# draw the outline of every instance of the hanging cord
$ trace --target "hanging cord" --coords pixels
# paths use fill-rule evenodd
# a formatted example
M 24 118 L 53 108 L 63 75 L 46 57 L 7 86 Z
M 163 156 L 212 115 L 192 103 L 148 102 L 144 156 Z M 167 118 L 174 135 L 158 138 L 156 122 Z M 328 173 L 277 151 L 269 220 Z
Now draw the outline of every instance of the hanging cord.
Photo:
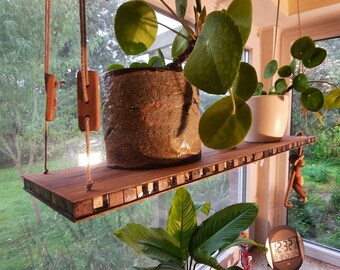
M 89 102 L 88 94 L 86 89 L 89 84 L 88 65 L 87 67 L 88 61 L 87 51 L 86 30 L 86 11 L 85 0 L 79 0 L 79 11 L 80 19 L 81 51 L 81 71 L 82 91 L 84 102 L 87 103 Z M 86 116 L 84 120 L 85 122 L 85 130 L 86 144 L 87 166 L 87 183 L 86 187 L 89 192 L 93 185 L 90 162 L 90 117 Z
M 50 56 L 50 9 L 51 11 L 50 4 L 50 0 L 45 0 L 45 41 L 44 62 L 44 71 L 45 89 L 47 93 L 47 77 L 49 72 Z M 44 129 L 44 174 L 47 174 L 49 170 L 48 171 L 47 165 L 48 159 L 47 155 L 48 143 L 48 122 L 45 118 Z
M 278 25 L 279 16 L 280 8 L 280 0 L 278 0 L 277 6 L 276 21 L 275 27 L 274 40 L 274 44 L 272 56 L 272 59 L 275 59 L 276 51 L 277 41 Z M 274 79 L 272 75 L 271 80 L 271 85 L 273 85 L 273 79 Z

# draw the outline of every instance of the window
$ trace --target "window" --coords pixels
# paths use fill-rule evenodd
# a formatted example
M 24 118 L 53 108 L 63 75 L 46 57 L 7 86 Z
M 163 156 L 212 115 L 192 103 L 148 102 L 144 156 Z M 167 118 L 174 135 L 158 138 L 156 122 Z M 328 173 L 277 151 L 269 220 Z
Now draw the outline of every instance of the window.
M 303 169 L 303 173 L 305 181 L 304 189 L 308 190 L 307 196 L 309 201 L 305 204 L 301 204 L 295 195 L 292 200 L 294 207 L 288 213 L 289 224 L 298 229 L 305 239 L 340 251 L 340 180 L 339 176 L 340 172 L 340 147 L 339 110 L 330 110 L 323 119 L 324 125 L 321 124 L 312 113 L 308 113 L 307 118 L 303 118 L 300 112 L 301 108 L 296 101 L 297 97 L 293 97 L 293 104 L 292 133 L 299 131 L 317 136 L 318 140 L 315 144 L 305 149 L 305 155 L 306 165 Z M 315 80 L 326 80 L 331 81 L 338 85 L 340 84 L 340 59 L 339 61 L 340 37 L 317 41 L 317 44 L 328 51 L 328 55 L 325 62 L 319 67 L 309 71 L 309 75 Z M 317 84 L 325 92 L 329 91 L 330 87 L 326 84 Z
M 168 193 L 78 224 L 73 224 L 23 191 L 20 175 L 24 173 L 43 171 L 43 126 L 45 94 L 43 78 L 43 25 L 44 8 L 42 1 L 34 0 L 29 5 L 23 0 L 0 2 L 1 21 L 0 26 L 0 66 L 4 68 L 0 74 L 0 156 L 0 179 L 1 189 L 0 246 L 1 268 L 6 269 L 125 269 L 133 263 L 144 266 L 144 258 L 140 258 L 113 236 L 113 232 L 130 222 L 142 223 L 147 226 L 164 226 L 173 193 Z M 80 66 L 78 11 L 77 1 L 58 1 L 52 1 L 51 72 L 57 75 L 57 79 L 67 81 L 58 91 L 58 105 L 56 121 L 49 124 L 49 167 L 51 171 L 62 168 L 78 166 L 80 157 L 85 153 L 85 138 L 78 130 L 76 106 L 76 88 L 75 75 Z M 120 50 L 114 38 L 112 23 L 116 8 L 122 1 L 88 1 L 88 14 L 89 66 L 100 73 L 114 61 L 127 65 L 135 59 L 125 56 Z M 238 202 L 240 198 L 238 171 L 234 171 L 188 187 L 195 201 L 200 202 L 211 200 L 212 212 L 232 203 Z M 96 153 L 98 159 L 103 159 L 103 149 L 102 134 L 91 134 L 92 146 L 92 153 Z M 171 44 L 163 41 L 165 47 Z

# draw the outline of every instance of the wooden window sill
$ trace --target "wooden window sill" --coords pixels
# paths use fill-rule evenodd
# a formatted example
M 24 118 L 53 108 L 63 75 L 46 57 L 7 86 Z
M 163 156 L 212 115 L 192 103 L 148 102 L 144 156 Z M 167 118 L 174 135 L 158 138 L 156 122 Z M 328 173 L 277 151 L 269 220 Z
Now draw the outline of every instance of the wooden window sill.
M 139 201 L 174 189 L 179 187 L 203 180 L 207 178 L 250 163 L 315 142 L 316 138 L 312 136 L 287 136 L 278 142 L 268 143 L 243 143 L 235 148 L 227 150 L 215 150 L 204 148 L 202 152 L 202 159 L 196 162 L 179 166 L 148 170 L 121 170 L 108 168 L 104 163 L 92 167 L 92 176 L 94 183 L 91 191 L 86 190 L 87 175 L 85 167 L 78 167 L 61 170 L 52 171 L 47 174 L 38 174 L 24 175 L 24 189 L 55 210 L 74 222 L 78 222 Z

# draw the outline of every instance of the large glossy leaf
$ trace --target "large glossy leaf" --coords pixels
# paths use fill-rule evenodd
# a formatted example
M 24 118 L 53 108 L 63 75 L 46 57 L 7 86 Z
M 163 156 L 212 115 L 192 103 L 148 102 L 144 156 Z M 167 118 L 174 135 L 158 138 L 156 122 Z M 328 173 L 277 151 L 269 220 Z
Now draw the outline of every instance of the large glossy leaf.
M 187 0 L 176 0 L 176 12 L 177 16 L 182 17 L 180 18 L 184 18 L 186 13 L 187 5 Z
M 251 0 L 234 0 L 229 6 L 227 10 L 227 12 L 234 20 L 239 27 L 240 29 L 243 41 L 243 45 L 245 45 L 248 39 L 251 30 L 252 22 L 252 5 Z
M 189 45 L 189 43 L 188 39 L 186 39 L 179 35 L 176 35 L 172 45 L 172 49 L 171 53 L 173 58 L 175 58 L 182 54 Z M 187 32 L 185 28 L 180 29 L 180 33 L 189 38 L 190 36 L 188 32 Z
M 116 14 L 114 27 L 117 40 L 120 46 L 125 53 L 129 55 L 135 55 L 143 52 L 147 50 L 153 43 L 156 37 L 158 28 L 157 19 L 155 13 L 152 8 L 148 6 L 145 2 L 141 1 L 128 1 L 130 2 L 123 3 L 118 9 Z
M 246 244 L 251 247 L 254 246 L 258 248 L 263 252 L 266 252 L 267 250 L 268 249 L 264 246 L 255 242 L 254 240 L 247 238 L 238 237 L 237 239 L 230 243 L 225 244 L 220 250 L 220 252 L 224 250 L 230 249 L 231 247 L 235 247 L 240 246 Z
M 207 216 L 209 215 L 210 211 L 211 204 L 210 202 L 207 202 L 203 203 L 199 203 L 195 204 L 196 214 L 198 214 L 200 212 L 206 215 Z
M 269 78 L 273 77 L 276 72 L 278 68 L 278 64 L 276 60 L 271 60 L 266 66 L 264 72 L 264 77 L 265 79 L 269 79 Z
M 155 269 L 156 270 L 184 270 L 184 266 L 182 262 L 178 261 L 167 261 L 169 262 L 164 262 L 158 265 Z
M 193 252 L 192 256 L 195 261 L 195 262 L 199 263 L 204 264 L 213 268 L 217 270 L 225 270 L 218 262 L 215 258 L 211 256 L 211 254 L 207 251 L 200 248 L 196 248 Z
M 182 256 L 183 261 L 188 257 L 187 250 L 191 235 L 197 226 L 196 215 L 196 210 L 194 204 L 188 191 L 183 188 L 179 188 L 176 192 L 173 198 L 171 207 L 169 211 L 167 227 L 167 231 L 169 235 L 170 235 L 179 241 L 180 249 Z
M 340 88 L 337 88 L 333 90 L 325 97 L 324 102 L 324 108 L 329 109 L 333 109 L 340 108 Z
M 317 47 L 319 48 L 314 48 L 305 53 L 302 60 L 303 65 L 308 68 L 313 68 L 320 65 L 325 59 L 327 55 L 327 51 L 325 49 L 321 48 Z
M 233 103 L 231 96 L 228 96 L 221 99 L 208 108 L 201 117 L 199 125 L 199 133 L 203 144 L 210 148 L 217 149 L 222 149 L 234 147 L 244 139 L 250 128 L 252 119 L 251 115 L 251 111 L 248 105 L 241 99 L 234 95 L 236 108 L 234 112 Z
M 181 259 L 181 255 L 179 247 L 179 242 L 174 238 L 167 233 L 164 229 L 160 228 L 147 228 L 142 225 L 138 224 L 127 224 L 126 226 L 120 229 L 113 234 L 136 251 L 149 257 L 152 259 L 157 260 L 161 262 L 172 260 L 176 261 Z
M 305 108 L 310 111 L 316 112 L 320 110 L 322 108 L 324 101 L 323 95 L 321 91 L 319 89 L 311 87 L 307 88 L 301 93 L 301 102 L 304 108 Z
M 293 85 L 294 89 L 298 91 L 299 92 L 303 92 L 306 88 L 308 85 L 308 80 L 306 76 L 307 75 L 300 73 L 302 74 L 298 74 L 293 80 Z
M 200 89 L 208 93 L 215 94 L 225 94 L 232 84 L 236 76 L 238 71 L 243 50 L 242 39 L 239 28 L 234 22 L 232 18 L 224 11 L 214 11 L 209 14 L 198 38 L 194 49 L 188 59 L 184 69 L 184 75 L 189 82 Z
M 291 47 L 291 55 L 295 58 L 301 60 L 302 60 L 305 54 L 305 53 L 314 48 L 315 48 L 315 44 L 313 40 L 308 36 L 305 36 L 300 38 L 293 43 Z
M 207 251 L 211 254 L 213 253 L 229 242 L 233 242 L 240 234 L 243 231 L 249 227 L 256 217 L 258 212 L 258 207 L 252 203 L 238 203 L 225 208 L 217 212 L 202 223 L 195 231 L 189 244 L 189 252 L 192 256 L 195 249 L 199 248 Z
M 233 84 L 233 93 L 245 101 L 246 101 L 251 97 L 253 96 L 256 90 L 258 81 L 257 79 L 257 75 L 256 71 L 254 67 L 247 63 L 241 62 L 237 76 Z

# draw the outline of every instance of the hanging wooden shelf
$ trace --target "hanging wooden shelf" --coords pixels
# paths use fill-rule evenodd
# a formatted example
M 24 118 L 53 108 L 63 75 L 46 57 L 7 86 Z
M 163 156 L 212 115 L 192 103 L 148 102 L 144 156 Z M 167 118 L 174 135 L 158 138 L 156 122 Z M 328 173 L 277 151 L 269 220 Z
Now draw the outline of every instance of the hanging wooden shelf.
M 97 165 L 92 167 L 92 176 L 95 184 L 90 192 L 86 190 L 87 175 L 85 167 L 77 167 L 68 169 L 52 171 L 47 174 L 33 174 L 23 176 L 25 190 L 46 204 L 72 221 L 77 222 L 120 208 L 161 193 L 202 180 L 206 178 L 259 160 L 315 142 L 316 138 L 312 136 L 290 136 L 283 138 L 280 142 L 268 143 L 243 143 L 231 150 L 221 150 L 203 149 L 201 160 L 193 163 L 179 166 L 148 170 L 126 170 L 110 169 L 104 164 Z

